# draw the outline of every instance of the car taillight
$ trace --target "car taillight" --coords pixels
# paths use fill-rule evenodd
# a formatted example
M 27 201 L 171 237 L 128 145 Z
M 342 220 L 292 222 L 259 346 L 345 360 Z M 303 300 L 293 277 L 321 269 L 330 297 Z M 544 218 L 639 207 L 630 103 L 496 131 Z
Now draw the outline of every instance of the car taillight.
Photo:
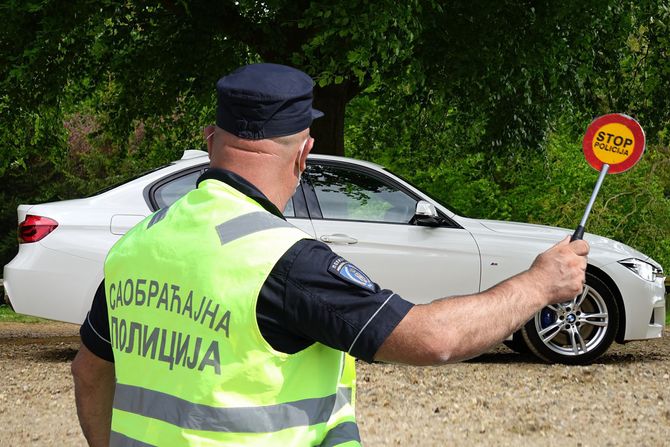
M 25 220 L 18 225 L 18 233 L 19 243 L 29 243 L 36 242 L 42 239 L 54 230 L 59 224 L 54 220 L 46 217 L 31 215 L 27 215 Z

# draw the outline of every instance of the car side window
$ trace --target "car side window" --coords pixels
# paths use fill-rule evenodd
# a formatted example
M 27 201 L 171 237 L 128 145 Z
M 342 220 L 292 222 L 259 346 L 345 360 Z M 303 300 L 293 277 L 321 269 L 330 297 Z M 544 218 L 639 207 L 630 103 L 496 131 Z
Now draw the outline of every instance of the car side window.
M 202 171 L 198 170 L 176 178 L 161 185 L 155 190 L 154 195 L 155 201 L 159 208 L 163 208 L 169 206 L 181 197 L 196 187 L 196 182 Z
M 156 188 L 154 192 L 154 198 L 159 209 L 165 208 L 195 188 L 198 177 L 203 173 L 200 169 L 170 180 Z M 295 213 L 293 205 L 293 198 L 290 199 L 283 213 L 285 217 L 295 217 Z
M 319 165 L 311 165 L 306 174 L 313 187 L 324 219 L 348 220 L 393 223 L 409 223 L 414 215 L 417 201 L 406 193 L 379 178 L 360 171 L 352 170 L 337 166 Z
M 293 203 L 293 196 L 288 202 L 282 214 L 286 217 L 295 217 L 295 211 Z

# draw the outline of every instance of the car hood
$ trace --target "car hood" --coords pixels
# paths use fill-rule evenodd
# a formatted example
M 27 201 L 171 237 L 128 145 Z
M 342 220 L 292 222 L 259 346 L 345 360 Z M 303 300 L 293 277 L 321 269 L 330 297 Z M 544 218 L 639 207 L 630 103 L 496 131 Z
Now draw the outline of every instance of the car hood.
M 486 228 L 497 233 L 507 234 L 511 237 L 517 237 L 543 239 L 557 241 L 568 235 L 571 235 L 575 231 L 563 228 L 532 224 L 490 220 L 478 220 L 479 223 Z M 660 268 L 662 267 L 647 255 L 627 245 L 608 238 L 585 232 L 584 239 L 590 244 L 591 250 L 590 256 L 604 256 L 611 261 L 616 261 L 628 258 L 635 258 L 649 262 Z M 602 262 L 607 263 L 607 259 L 601 259 Z

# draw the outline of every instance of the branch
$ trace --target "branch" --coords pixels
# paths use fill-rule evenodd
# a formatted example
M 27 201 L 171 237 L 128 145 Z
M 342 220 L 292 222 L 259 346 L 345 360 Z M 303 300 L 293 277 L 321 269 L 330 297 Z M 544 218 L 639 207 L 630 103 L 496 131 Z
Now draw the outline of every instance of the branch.
M 616 199 L 622 196 L 627 195 L 633 194 L 634 193 L 629 191 L 627 192 L 622 192 L 615 195 L 607 199 L 604 205 L 603 204 L 603 209 L 606 210 L 610 202 L 611 201 Z
M 630 216 L 634 215 L 637 211 L 637 202 L 640 197 L 646 194 L 646 192 L 643 192 L 636 194 L 634 199 L 633 202 L 633 210 L 621 218 L 616 226 L 614 231 L 617 232 L 623 223 L 627 221 Z

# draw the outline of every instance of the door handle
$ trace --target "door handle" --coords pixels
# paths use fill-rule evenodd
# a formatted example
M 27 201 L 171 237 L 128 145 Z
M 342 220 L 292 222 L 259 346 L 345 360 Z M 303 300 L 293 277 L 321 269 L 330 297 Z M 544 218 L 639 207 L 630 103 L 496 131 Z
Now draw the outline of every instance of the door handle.
M 326 243 L 339 244 L 354 244 L 358 242 L 358 240 L 345 234 L 333 234 L 329 235 L 324 235 L 320 237 L 320 240 Z

